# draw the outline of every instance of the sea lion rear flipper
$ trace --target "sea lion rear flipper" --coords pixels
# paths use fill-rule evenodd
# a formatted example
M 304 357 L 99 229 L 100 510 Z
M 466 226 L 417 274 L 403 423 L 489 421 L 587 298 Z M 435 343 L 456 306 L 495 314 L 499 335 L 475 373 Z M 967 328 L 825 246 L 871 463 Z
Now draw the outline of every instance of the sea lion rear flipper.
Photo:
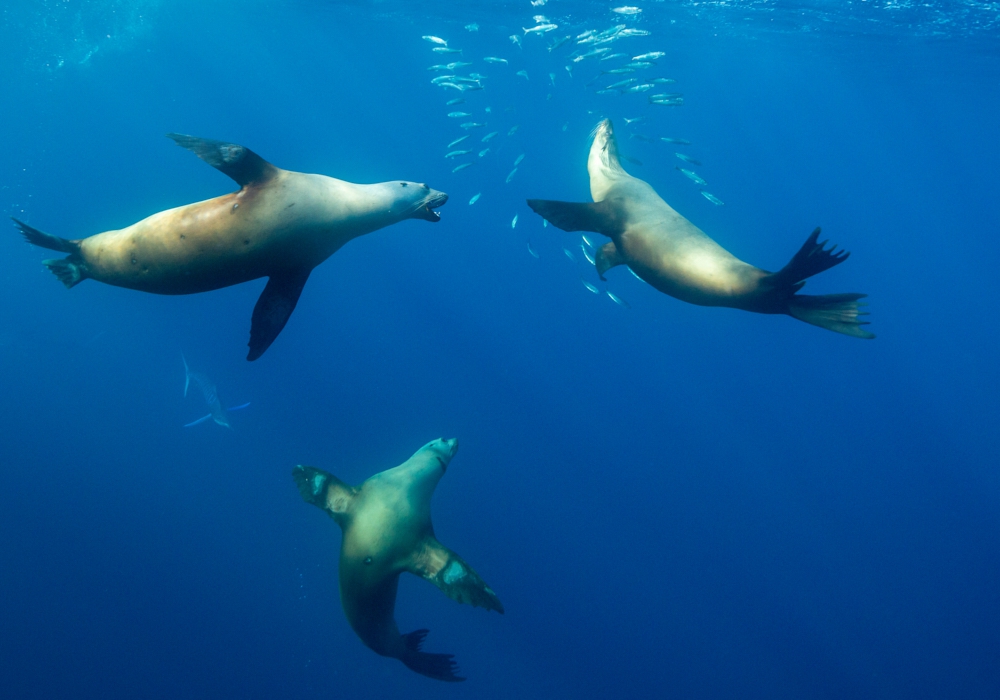
M 434 584 L 451 598 L 461 603 L 465 603 L 503 613 L 503 606 L 494 592 L 464 560 L 431 536 L 422 543 L 412 557 L 408 570 Z
M 201 159 L 235 180 L 241 187 L 254 183 L 260 183 L 269 179 L 277 173 L 278 169 L 252 151 L 240 145 L 169 132 L 167 136 L 172 139 L 179 145 L 192 151 Z
M 530 208 L 554 226 L 568 232 L 583 231 L 597 232 L 609 237 L 620 233 L 621 227 L 611 203 L 606 201 L 592 203 L 529 199 L 527 203 Z
M 260 296 L 252 314 L 248 361 L 254 361 L 264 353 L 283 329 L 296 305 L 303 287 L 307 280 L 311 270 L 278 273 L 272 275 Z
M 327 472 L 311 466 L 297 465 L 293 470 L 292 474 L 302 496 L 305 501 L 322 509 L 339 522 L 340 517 L 347 512 L 356 493 L 354 489 Z
M 407 651 L 398 658 L 410 669 L 422 675 L 439 680 L 451 682 L 463 681 L 467 679 L 456 675 L 457 667 L 452 654 L 429 653 L 420 651 L 420 646 L 429 632 L 427 629 L 419 629 L 401 636 Z

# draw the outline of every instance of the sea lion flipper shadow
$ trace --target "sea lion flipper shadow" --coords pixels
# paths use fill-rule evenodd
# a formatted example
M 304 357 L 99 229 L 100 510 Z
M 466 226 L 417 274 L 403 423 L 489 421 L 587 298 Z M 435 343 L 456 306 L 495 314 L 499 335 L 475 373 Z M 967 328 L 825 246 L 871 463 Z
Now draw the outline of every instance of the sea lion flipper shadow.
M 254 361 L 262 355 L 277 337 L 287 322 L 297 303 L 303 287 L 312 270 L 273 273 L 255 305 L 251 320 L 248 361 Z
M 167 136 L 183 147 L 193 152 L 204 161 L 230 177 L 242 187 L 255 183 L 261 183 L 271 178 L 278 172 L 277 168 L 246 147 L 236 144 L 200 138 L 184 134 L 168 133 Z
M 458 602 L 497 611 L 503 615 L 504 608 L 495 593 L 469 565 L 458 555 L 430 536 L 418 547 L 411 560 L 408 570 L 434 584 L 447 595 Z
M 595 232 L 611 237 L 619 233 L 621 228 L 613 206 L 607 201 L 589 203 L 585 202 L 568 202 L 549 200 L 528 199 L 527 203 L 530 208 L 554 226 L 568 232 L 584 231 Z

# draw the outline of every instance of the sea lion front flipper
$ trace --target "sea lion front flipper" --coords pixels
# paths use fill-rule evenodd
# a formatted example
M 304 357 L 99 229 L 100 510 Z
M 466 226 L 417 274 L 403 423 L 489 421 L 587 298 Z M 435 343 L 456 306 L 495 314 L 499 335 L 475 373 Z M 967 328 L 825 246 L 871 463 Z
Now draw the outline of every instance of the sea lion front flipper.
M 260 296 L 252 314 L 248 361 L 254 361 L 262 355 L 281 332 L 294 309 L 311 270 L 277 273 L 272 275 Z
M 438 542 L 433 536 L 428 536 L 412 555 L 408 570 L 434 584 L 450 597 L 456 601 L 504 613 L 504 608 L 495 593 L 461 557 Z
M 527 203 L 530 208 L 554 226 L 568 232 L 585 231 L 596 232 L 611 238 L 620 232 L 621 226 L 615 211 L 610 202 L 606 201 L 592 203 L 529 199 Z
M 595 257 L 595 266 L 601 280 L 605 280 L 604 272 L 616 266 L 624 264 L 625 262 L 617 248 L 613 240 L 600 247 Z
M 254 183 L 260 183 L 272 178 L 279 170 L 252 151 L 240 145 L 169 132 L 167 136 L 172 139 L 179 145 L 193 152 L 201 159 L 235 180 L 242 187 Z
M 311 466 L 297 465 L 293 470 L 292 474 L 303 498 L 306 502 L 316 506 L 325 511 L 339 523 L 342 517 L 347 513 L 357 491 L 329 473 Z

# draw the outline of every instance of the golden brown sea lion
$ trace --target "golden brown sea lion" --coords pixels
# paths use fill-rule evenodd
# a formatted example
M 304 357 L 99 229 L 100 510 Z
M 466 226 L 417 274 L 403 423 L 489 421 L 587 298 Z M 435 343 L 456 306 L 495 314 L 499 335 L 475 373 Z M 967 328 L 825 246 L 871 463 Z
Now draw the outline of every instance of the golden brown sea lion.
M 437 222 L 440 214 L 432 210 L 446 203 L 448 196 L 423 184 L 401 181 L 359 185 L 325 176 L 280 170 L 243 146 L 170 133 L 171 138 L 241 185 L 236 193 L 160 212 L 121 230 L 113 230 L 73 241 L 46 234 L 14 219 L 22 234 L 33 244 L 70 254 L 67 258 L 43 261 L 69 289 L 87 277 L 120 287 L 161 294 L 187 294 L 209 291 L 263 277 L 270 278 L 252 313 L 248 360 L 256 360 L 277 337 L 294 309 L 310 271 L 352 239 L 411 217 Z
M 401 635 L 394 619 L 394 608 L 400 572 L 408 571 L 430 581 L 455 600 L 503 613 L 503 608 L 497 596 L 463 560 L 436 540 L 430 518 L 430 499 L 437 484 L 457 450 L 457 440 L 438 439 L 427 444 L 400 466 L 374 475 L 357 487 L 348 486 L 327 472 L 308 466 L 295 466 L 293 476 L 305 501 L 323 509 L 341 526 L 343 533 L 339 564 L 340 597 L 347 619 L 364 644 L 380 655 L 396 658 L 418 673 L 443 681 L 459 681 L 452 655 L 420 652 L 419 647 L 429 630 L 424 629 Z
M 566 231 L 594 231 L 613 239 L 598 251 L 596 263 L 598 274 L 623 263 L 656 289 L 681 300 L 700 305 L 729 307 L 767 314 L 787 314 L 811 324 L 858 338 L 875 338 L 865 329 L 858 301 L 867 295 L 855 293 L 814 296 L 797 294 L 807 279 L 846 260 L 849 254 L 817 241 L 821 229 L 817 228 L 793 259 L 780 271 L 772 273 L 740 261 L 668 205 L 647 183 L 629 175 L 621 166 L 611 121 L 606 119 L 597 126 L 587 162 L 593 203 L 574 203 L 544 200 L 528 200 L 528 205 L 549 222 Z

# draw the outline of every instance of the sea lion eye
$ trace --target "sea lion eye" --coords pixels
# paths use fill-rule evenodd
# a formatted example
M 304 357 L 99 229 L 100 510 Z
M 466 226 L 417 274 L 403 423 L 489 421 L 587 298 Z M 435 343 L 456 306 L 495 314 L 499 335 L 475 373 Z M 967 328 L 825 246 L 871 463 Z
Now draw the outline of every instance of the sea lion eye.
M 369 565 L 372 563 L 372 557 L 368 556 L 363 560 L 364 562 L 364 564 Z

